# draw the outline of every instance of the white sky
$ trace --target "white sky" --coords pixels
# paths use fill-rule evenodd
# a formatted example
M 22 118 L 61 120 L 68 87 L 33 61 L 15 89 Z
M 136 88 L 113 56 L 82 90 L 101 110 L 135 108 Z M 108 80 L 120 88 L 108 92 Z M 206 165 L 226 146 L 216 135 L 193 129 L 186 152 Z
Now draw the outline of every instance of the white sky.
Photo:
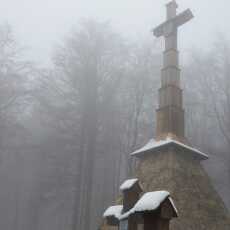
M 23 45 L 29 47 L 30 51 L 28 55 L 34 60 L 44 64 L 48 63 L 49 59 L 56 44 L 61 41 L 68 31 L 83 18 L 93 18 L 108 21 L 120 32 L 131 38 L 137 39 L 151 36 L 150 30 L 165 20 L 165 4 L 168 0 L 0 0 L 0 22 L 7 22 L 12 25 L 16 34 Z M 208 48 L 215 39 L 217 33 L 222 33 L 229 37 L 230 35 L 230 0 L 177 0 L 179 7 L 178 12 L 190 7 L 196 17 L 188 24 L 184 26 L 180 33 L 180 45 L 184 52 L 192 47 L 203 48 Z

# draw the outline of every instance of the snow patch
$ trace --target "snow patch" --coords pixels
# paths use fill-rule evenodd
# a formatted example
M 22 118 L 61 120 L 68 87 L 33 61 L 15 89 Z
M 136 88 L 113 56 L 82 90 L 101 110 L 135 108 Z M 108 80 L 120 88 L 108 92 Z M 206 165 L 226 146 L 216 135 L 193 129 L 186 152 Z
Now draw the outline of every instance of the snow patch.
M 149 211 L 153 211 L 160 207 L 160 206 L 164 200 L 165 201 L 170 195 L 170 193 L 166 191 L 156 191 L 154 192 L 149 192 L 144 194 L 135 205 L 132 209 L 125 213 L 120 216 L 120 220 L 128 218 L 130 215 L 135 213 L 136 212 Z
M 131 179 L 124 181 L 124 183 L 120 186 L 120 190 L 123 191 L 131 188 L 138 180 L 137 178 L 133 178 L 135 179 Z
M 117 218 L 118 219 L 120 218 L 122 211 L 123 207 L 122 205 L 118 205 L 116 206 L 112 206 L 107 209 L 104 213 L 103 216 L 104 218 L 108 217 L 112 217 L 113 216 Z
M 138 201 L 134 207 L 135 207 L 135 212 L 148 211 L 156 210 L 166 198 L 170 196 L 169 192 L 165 191 L 158 191 L 154 192 L 149 192 L 144 194 L 139 201 Z
M 153 139 L 152 139 L 143 147 L 136 151 L 132 153 L 131 154 L 131 155 L 135 155 L 140 154 L 147 151 L 153 150 L 157 148 L 162 147 L 164 146 L 172 143 L 184 148 L 197 154 L 201 156 L 202 158 L 207 159 L 208 159 L 208 155 L 196 149 L 182 143 L 178 141 L 174 140 L 170 138 L 168 138 L 165 140 L 157 141 Z

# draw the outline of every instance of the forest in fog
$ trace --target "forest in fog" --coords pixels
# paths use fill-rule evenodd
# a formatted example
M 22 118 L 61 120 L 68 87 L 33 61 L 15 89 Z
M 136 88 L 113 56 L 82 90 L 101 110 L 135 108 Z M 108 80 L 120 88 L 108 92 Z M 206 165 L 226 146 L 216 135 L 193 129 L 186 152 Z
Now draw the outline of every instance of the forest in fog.
M 160 71 L 162 64 L 162 40 L 154 39 L 151 33 L 144 39 L 135 42 L 127 39 L 109 23 L 92 20 L 83 20 L 64 36 L 53 50 L 52 63 L 47 67 L 40 67 L 28 59 L 25 50 L 10 24 L 0 24 L 0 180 L 1 184 L 0 195 L 0 230 L 79 230 L 88 229 L 95 230 L 99 226 L 104 209 L 118 198 L 120 183 L 135 173 L 135 161 L 128 155 L 155 136 L 155 111 L 158 105 L 158 92 L 160 81 Z M 222 35 L 212 38 L 212 46 L 204 52 L 191 46 L 185 60 L 181 61 L 184 96 L 184 105 L 186 113 L 186 134 L 191 144 L 208 154 L 210 158 L 204 165 L 228 208 L 230 208 L 230 86 L 230 40 Z

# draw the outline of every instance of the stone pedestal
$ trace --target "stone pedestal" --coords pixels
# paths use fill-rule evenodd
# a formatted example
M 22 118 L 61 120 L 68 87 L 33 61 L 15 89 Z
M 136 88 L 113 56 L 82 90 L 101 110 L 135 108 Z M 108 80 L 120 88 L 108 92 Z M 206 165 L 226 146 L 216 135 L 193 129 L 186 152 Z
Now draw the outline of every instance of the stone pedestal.
M 173 220 L 170 227 L 170 230 L 182 230 L 186 229 L 195 230 L 230 230 L 230 222 L 228 210 L 226 208 L 220 197 L 213 187 L 208 176 L 201 165 L 199 161 L 194 159 L 190 153 L 169 147 L 163 151 L 151 153 L 144 155 L 140 158 L 139 166 L 137 172 L 137 174 L 145 192 L 155 190 L 166 190 L 170 192 L 176 204 L 179 214 L 179 218 Z

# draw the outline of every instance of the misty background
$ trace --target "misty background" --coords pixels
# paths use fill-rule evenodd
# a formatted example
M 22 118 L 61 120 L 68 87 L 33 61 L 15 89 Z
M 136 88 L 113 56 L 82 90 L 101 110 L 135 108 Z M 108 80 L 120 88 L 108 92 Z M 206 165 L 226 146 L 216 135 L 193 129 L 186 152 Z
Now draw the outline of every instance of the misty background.
M 165 5 L 169 0 L 118 0 L 114 1 L 100 0 L 94 0 L 93 2 L 89 0 L 42 0 L 38 1 L 34 0 L 22 0 L 18 1 L 14 0 L 1 0 L 0 15 L 1 22 L 7 22 L 13 26 L 17 36 L 22 44 L 29 49 L 27 53 L 33 60 L 43 65 L 47 65 L 53 53 L 53 49 L 60 41 L 72 28 L 75 25 L 84 18 L 93 18 L 102 21 L 109 21 L 117 31 L 123 34 L 124 36 L 134 40 L 142 39 L 150 36 L 149 32 L 151 29 L 165 20 Z M 222 33 L 229 38 L 230 34 L 230 26 L 227 22 L 230 20 L 229 11 L 230 4 L 228 0 L 215 0 L 211 1 L 207 0 L 178 0 L 179 7 L 178 12 L 190 7 L 196 17 L 189 24 L 191 25 L 183 27 L 183 33 L 180 33 L 180 44 L 183 49 L 183 53 L 194 47 L 205 49 L 209 48 L 217 34 Z
M 101 222 L 101 215 L 106 207 L 117 200 L 120 182 L 135 173 L 135 161 L 129 158 L 130 153 L 144 144 L 155 135 L 155 110 L 158 104 L 157 91 L 159 87 L 163 43 L 161 39 L 155 39 L 150 30 L 165 20 L 165 1 L 156 0 L 134 1 L 129 0 L 105 1 L 68 1 L 2 0 L 0 6 L 0 178 L 1 185 L 0 194 L 0 228 L 6 230 L 74 230 L 97 229 Z M 184 105 L 186 112 L 186 134 L 192 144 L 210 156 L 209 160 L 203 164 L 228 208 L 230 208 L 230 90 L 230 44 L 229 1 L 225 0 L 214 1 L 202 0 L 178 0 L 179 12 L 190 7 L 196 18 L 181 29 L 179 39 L 184 97 Z

